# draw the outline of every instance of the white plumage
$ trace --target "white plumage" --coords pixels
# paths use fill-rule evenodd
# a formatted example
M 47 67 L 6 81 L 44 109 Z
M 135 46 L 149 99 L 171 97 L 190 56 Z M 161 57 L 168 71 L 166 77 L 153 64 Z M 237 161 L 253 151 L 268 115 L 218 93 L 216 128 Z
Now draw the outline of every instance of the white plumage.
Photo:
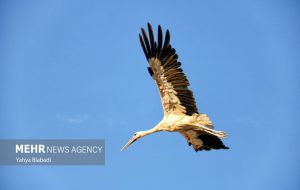
M 145 131 L 136 132 L 132 138 L 121 150 L 122 151 L 138 139 L 142 137 L 159 131 L 178 132 L 184 136 L 190 146 L 191 144 L 195 150 L 195 151 L 217 149 L 228 149 L 219 138 L 225 138 L 226 134 L 223 132 L 214 130 L 212 123 L 207 115 L 199 113 L 196 104 L 192 91 L 188 88 L 189 82 L 186 77 L 181 68 L 181 64 L 178 60 L 178 57 L 174 48 L 170 44 L 170 34 L 168 30 L 166 32 L 165 39 L 163 43 L 163 35 L 161 27 L 158 25 L 158 40 L 155 42 L 153 32 L 151 25 L 148 22 L 149 39 L 144 29 L 142 28 L 142 32 L 139 36 L 141 45 L 149 64 L 148 70 L 158 87 L 164 112 L 164 117 L 155 127 L 149 130 Z

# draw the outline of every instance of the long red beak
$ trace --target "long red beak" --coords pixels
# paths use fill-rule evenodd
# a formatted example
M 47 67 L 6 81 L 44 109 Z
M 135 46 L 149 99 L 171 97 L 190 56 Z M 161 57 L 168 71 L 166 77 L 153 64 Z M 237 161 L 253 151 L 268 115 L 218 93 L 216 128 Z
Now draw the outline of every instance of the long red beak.
M 138 139 L 135 137 L 132 138 L 132 139 L 127 142 L 121 150 L 120 152 L 122 152 L 124 150 L 130 145 Z

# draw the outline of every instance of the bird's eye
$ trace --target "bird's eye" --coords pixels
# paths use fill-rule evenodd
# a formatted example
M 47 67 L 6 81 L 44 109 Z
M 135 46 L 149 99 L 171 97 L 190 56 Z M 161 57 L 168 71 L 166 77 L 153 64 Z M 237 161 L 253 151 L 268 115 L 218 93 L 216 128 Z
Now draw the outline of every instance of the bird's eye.
M 136 136 L 138 134 L 136 133 L 133 135 Z

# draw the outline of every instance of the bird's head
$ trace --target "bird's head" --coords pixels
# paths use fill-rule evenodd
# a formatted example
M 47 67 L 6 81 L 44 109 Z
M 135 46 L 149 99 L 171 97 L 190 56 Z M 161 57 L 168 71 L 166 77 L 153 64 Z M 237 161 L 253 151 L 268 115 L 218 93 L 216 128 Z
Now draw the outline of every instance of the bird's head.
M 126 149 L 127 147 L 140 138 L 143 137 L 143 133 L 141 132 L 138 132 L 134 133 L 133 137 L 129 140 L 121 150 L 122 151 Z

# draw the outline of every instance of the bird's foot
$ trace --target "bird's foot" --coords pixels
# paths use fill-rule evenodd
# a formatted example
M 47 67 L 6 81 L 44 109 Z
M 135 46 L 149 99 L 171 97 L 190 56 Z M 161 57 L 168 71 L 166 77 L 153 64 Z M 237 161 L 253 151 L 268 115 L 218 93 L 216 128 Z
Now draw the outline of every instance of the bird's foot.
M 220 138 L 226 138 L 227 134 L 225 132 L 221 131 L 214 131 L 214 135 Z
M 226 138 L 227 134 L 225 132 L 221 131 L 217 131 L 207 127 L 201 125 L 200 128 L 200 130 L 202 130 L 212 135 L 216 136 L 220 138 Z

